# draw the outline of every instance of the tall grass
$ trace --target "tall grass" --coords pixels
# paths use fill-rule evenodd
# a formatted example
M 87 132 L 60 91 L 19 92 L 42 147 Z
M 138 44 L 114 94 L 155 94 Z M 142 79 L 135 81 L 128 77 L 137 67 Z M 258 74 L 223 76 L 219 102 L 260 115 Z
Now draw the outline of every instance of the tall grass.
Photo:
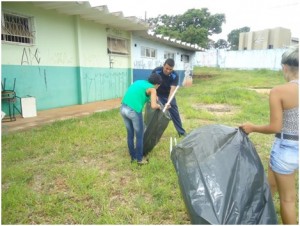
M 190 224 L 189 218 L 182 199 L 176 174 L 169 155 L 169 138 L 177 134 L 171 122 L 157 145 L 149 154 L 149 164 L 141 167 L 131 164 L 126 142 L 126 131 L 118 109 L 99 113 L 84 117 L 56 122 L 52 124 L 22 132 L 7 134 L 2 134 L 2 224 Z M 255 123 L 268 123 L 269 112 L 268 107 L 268 96 L 249 89 L 255 87 L 271 87 L 284 82 L 279 72 L 263 70 L 251 71 L 225 70 L 206 68 L 196 68 L 192 87 L 181 88 L 177 94 L 177 100 L 185 129 L 189 132 L 196 128 L 209 124 L 222 124 L 236 127 L 245 121 L 251 121 Z M 266 170 L 273 136 L 257 134 L 251 134 L 250 138 L 254 143 Z M 226 104 L 236 110 L 232 114 L 218 114 L 196 107 L 202 104 Z M 278 199 L 274 200 L 278 212 L 279 208 Z

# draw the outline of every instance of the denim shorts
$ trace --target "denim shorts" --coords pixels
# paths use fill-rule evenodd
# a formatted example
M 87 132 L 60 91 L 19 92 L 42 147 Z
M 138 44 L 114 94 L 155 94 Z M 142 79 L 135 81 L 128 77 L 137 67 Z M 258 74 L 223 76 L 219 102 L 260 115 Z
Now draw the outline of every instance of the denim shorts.
M 270 162 L 270 166 L 273 171 L 279 174 L 291 174 L 296 170 L 298 169 L 299 165 L 299 155 L 298 157 L 299 151 L 299 143 L 298 141 L 290 140 L 275 138 L 272 149 L 271 148 Z

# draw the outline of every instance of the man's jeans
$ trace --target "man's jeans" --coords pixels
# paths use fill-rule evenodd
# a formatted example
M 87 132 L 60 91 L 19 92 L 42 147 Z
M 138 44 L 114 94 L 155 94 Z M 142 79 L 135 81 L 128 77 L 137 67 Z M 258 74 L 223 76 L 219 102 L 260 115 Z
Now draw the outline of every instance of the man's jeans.
M 178 134 L 182 135 L 186 133 L 187 132 L 183 129 L 181 119 L 179 113 L 177 104 L 175 96 L 170 103 L 171 107 L 171 108 L 168 109 L 172 119 L 174 125 L 176 130 L 177 130 Z M 169 97 L 159 96 L 159 100 L 164 106 L 167 102 Z
M 142 112 L 138 113 L 123 103 L 120 109 L 120 112 L 123 118 L 126 127 L 127 133 L 127 143 L 131 157 L 132 160 L 142 161 L 143 155 L 143 137 L 144 133 L 143 124 L 143 119 Z M 135 149 L 134 140 L 134 134 L 136 137 L 136 147 Z

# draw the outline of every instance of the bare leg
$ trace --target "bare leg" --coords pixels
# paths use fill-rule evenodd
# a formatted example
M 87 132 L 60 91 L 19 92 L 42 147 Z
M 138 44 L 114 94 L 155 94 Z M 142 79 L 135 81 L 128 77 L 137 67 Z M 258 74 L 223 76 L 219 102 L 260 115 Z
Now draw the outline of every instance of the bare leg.
M 279 174 L 272 171 L 276 182 L 279 194 L 280 200 L 280 211 L 283 224 L 297 224 L 296 209 L 296 198 L 295 177 L 295 173 L 287 175 Z
M 269 165 L 268 172 L 268 180 L 272 195 L 273 198 L 274 196 L 277 191 L 277 186 L 275 178 L 274 173 L 270 167 Z

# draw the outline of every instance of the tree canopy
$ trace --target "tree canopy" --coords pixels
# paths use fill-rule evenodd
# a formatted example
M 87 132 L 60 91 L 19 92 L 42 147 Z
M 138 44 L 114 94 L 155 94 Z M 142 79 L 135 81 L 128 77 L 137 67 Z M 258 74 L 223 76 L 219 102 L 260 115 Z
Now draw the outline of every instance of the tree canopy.
M 227 49 L 228 45 L 227 41 L 223 39 L 219 39 L 218 41 L 214 43 L 213 47 L 219 49 Z
M 229 44 L 230 50 L 238 50 L 239 40 L 239 34 L 243 32 L 249 32 L 250 30 L 250 28 L 248 27 L 243 27 L 241 28 L 232 30 L 228 35 L 227 38 L 227 40 Z
M 160 15 L 155 18 L 149 18 L 147 21 L 150 25 L 152 31 L 156 34 L 160 34 L 184 41 L 193 44 L 197 44 L 203 48 L 208 48 L 210 40 L 209 37 L 214 34 L 218 34 L 222 32 L 222 24 L 226 22 L 225 18 L 225 14 L 216 14 L 212 15 L 206 7 L 201 9 L 189 9 L 182 15 L 169 16 L 165 14 L 166 15 Z

